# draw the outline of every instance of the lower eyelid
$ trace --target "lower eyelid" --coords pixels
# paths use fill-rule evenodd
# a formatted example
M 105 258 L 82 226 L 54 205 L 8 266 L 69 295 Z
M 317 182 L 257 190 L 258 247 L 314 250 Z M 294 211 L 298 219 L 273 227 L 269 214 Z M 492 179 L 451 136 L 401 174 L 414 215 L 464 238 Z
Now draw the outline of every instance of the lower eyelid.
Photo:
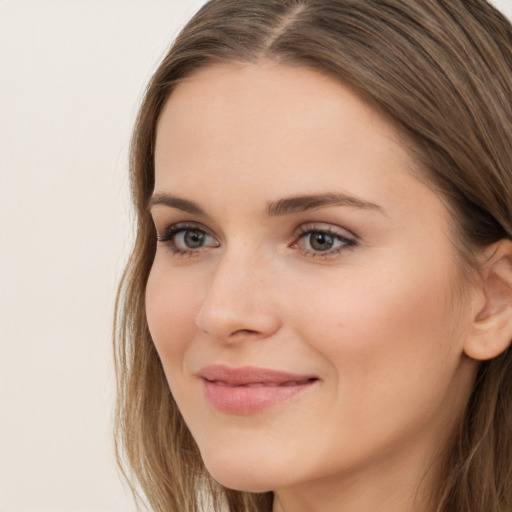
M 356 237 L 350 237 L 345 234 L 338 233 L 331 228 L 323 228 L 316 226 L 304 226 L 301 233 L 298 234 L 290 247 L 296 249 L 304 256 L 310 258 L 326 260 L 340 256 L 357 245 Z M 334 247 L 323 250 L 315 249 L 312 247 L 307 247 L 312 243 L 306 239 L 310 235 L 315 233 L 319 233 L 326 234 L 335 239 Z M 303 247 L 303 242 L 307 246 Z
M 310 224 L 308 225 L 302 225 L 299 232 L 295 235 L 294 241 L 288 246 L 299 250 L 304 254 L 318 258 L 325 258 L 334 257 L 358 244 L 355 235 L 345 233 L 341 233 L 329 226 L 323 226 L 316 224 Z M 199 254 L 206 250 L 215 248 L 221 245 L 217 238 L 211 234 L 202 225 L 194 223 L 181 223 L 172 224 L 161 231 L 157 230 L 157 239 L 158 243 L 167 246 L 172 253 L 179 256 Z M 321 233 L 326 234 L 332 237 L 336 240 L 337 247 L 329 248 L 323 251 L 317 249 L 302 247 L 301 240 L 314 233 Z M 182 248 L 177 245 L 175 239 L 179 234 L 187 231 L 198 231 L 204 233 L 206 237 L 205 245 L 198 247 Z
M 198 256 L 208 249 L 214 249 L 220 245 L 216 238 L 201 226 L 193 224 L 182 224 L 181 223 L 168 226 L 162 235 L 158 234 L 157 237 L 157 241 L 168 250 L 170 251 L 173 256 L 180 257 L 189 257 Z M 205 245 L 197 247 L 186 247 L 184 243 L 177 242 L 176 238 L 188 231 L 202 232 L 205 236 Z

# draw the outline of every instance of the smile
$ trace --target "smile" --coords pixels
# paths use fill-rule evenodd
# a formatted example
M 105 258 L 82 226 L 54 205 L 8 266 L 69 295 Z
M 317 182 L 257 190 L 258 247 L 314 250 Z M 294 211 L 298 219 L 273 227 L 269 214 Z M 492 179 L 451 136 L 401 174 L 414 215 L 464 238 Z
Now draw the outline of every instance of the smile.
M 222 365 L 212 365 L 202 369 L 198 374 L 203 383 L 204 396 L 209 404 L 218 411 L 228 414 L 246 415 L 255 413 L 298 396 L 314 385 L 319 380 L 316 376 L 304 375 L 299 375 L 274 370 L 252 367 L 232 368 Z

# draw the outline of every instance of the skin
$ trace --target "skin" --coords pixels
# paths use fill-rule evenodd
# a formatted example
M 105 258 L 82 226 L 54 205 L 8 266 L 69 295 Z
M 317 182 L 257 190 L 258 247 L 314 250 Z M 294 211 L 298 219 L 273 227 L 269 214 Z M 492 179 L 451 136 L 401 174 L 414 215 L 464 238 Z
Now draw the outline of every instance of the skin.
M 197 72 L 174 89 L 159 121 L 155 155 L 156 177 L 155 198 L 164 193 L 194 202 L 203 212 L 192 213 L 156 200 L 151 209 L 158 235 L 165 238 L 168 227 L 185 222 L 189 231 L 206 233 L 202 246 L 191 248 L 184 244 L 184 231 L 159 244 L 147 286 L 146 308 L 149 327 L 172 392 L 211 475 L 226 487 L 257 492 L 275 490 L 274 511 L 416 512 L 429 510 L 427 499 L 442 445 L 447 442 L 468 398 L 474 380 L 475 362 L 464 355 L 464 345 L 470 335 L 474 312 L 468 297 L 454 297 L 460 272 L 447 209 L 438 195 L 418 178 L 406 144 L 391 123 L 347 87 L 310 69 L 265 63 L 217 65 Z M 211 363 L 237 367 L 249 365 L 317 376 L 318 381 L 299 396 L 250 415 L 220 413 L 206 401 L 198 371 Z M 343 194 L 353 198 L 347 203 L 326 205 L 305 211 L 268 216 L 268 204 L 286 198 L 315 194 Z M 312 235 L 303 234 L 304 229 L 334 233 L 335 247 L 328 251 L 314 250 Z M 189 251 L 176 255 L 175 248 Z M 352 240 L 345 244 L 337 236 Z

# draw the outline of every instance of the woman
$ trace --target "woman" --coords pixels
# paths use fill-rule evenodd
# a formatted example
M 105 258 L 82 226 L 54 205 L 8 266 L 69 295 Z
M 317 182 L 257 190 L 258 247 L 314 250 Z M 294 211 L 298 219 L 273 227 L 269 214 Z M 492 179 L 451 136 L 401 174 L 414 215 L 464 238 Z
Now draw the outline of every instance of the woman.
M 116 327 L 119 385 L 118 446 L 154 511 L 198 511 L 202 506 L 233 511 L 510 511 L 512 507 L 511 356 L 512 320 L 512 30 L 508 21 L 483 0 L 214 0 L 205 5 L 182 32 L 150 82 L 137 124 L 132 149 L 132 187 L 137 215 L 137 240 L 120 289 Z

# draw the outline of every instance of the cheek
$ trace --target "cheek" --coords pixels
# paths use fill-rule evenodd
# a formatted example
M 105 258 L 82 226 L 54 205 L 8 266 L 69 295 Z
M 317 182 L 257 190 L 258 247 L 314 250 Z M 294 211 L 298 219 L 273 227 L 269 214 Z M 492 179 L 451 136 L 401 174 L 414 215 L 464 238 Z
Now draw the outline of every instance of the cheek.
M 150 273 L 146 289 L 146 312 L 148 325 L 153 341 L 161 359 L 165 361 L 167 369 L 168 364 L 174 365 L 180 362 L 185 351 L 196 330 L 195 319 L 199 307 L 197 290 L 191 282 L 180 277 L 178 273 L 174 274 L 166 271 L 156 260 Z
M 295 314 L 297 332 L 329 363 L 340 387 L 359 399 L 393 401 L 399 395 L 407 396 L 406 383 L 417 392 L 428 393 L 424 383 L 438 380 L 440 387 L 451 378 L 459 362 L 462 350 L 460 341 L 463 336 L 449 296 L 452 279 L 445 263 L 436 269 L 434 265 L 431 272 L 417 272 L 415 267 L 390 262 L 374 273 L 369 267 L 362 271 L 354 268 L 326 278 L 324 285 L 290 294 L 288 299 Z M 347 396 L 344 391 L 340 396 Z
M 460 412 L 471 386 L 472 372 L 460 371 L 461 353 L 459 340 L 464 331 L 455 332 L 456 321 L 450 313 L 447 280 L 438 273 L 420 276 L 401 267 L 402 278 L 392 280 L 371 273 L 359 274 L 354 269 L 338 280 L 330 279 L 329 288 L 321 287 L 310 289 L 300 300 L 290 294 L 291 308 L 296 310 L 295 325 L 298 333 L 327 365 L 327 381 L 333 385 L 326 388 L 330 391 L 329 419 L 318 426 L 318 435 L 333 440 L 329 447 L 330 452 L 355 461 L 364 453 L 372 453 L 386 445 L 398 447 L 405 436 L 442 425 L 449 426 Z M 358 439 L 349 447 L 343 439 Z M 326 458 L 336 458 L 324 453 Z

